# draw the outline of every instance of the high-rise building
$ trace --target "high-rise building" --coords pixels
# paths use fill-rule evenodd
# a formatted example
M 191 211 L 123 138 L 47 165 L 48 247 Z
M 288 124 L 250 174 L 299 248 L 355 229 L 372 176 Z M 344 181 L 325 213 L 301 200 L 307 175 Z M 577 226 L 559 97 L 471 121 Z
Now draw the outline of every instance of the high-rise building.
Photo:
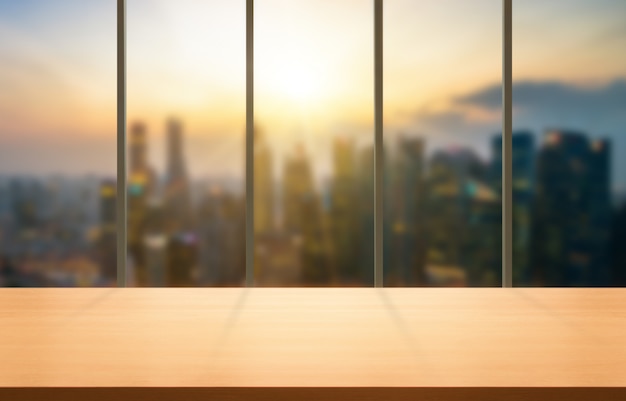
M 10 184 L 11 202 L 12 214 L 16 229 L 16 233 L 22 237 L 32 237 L 40 227 L 43 222 L 41 214 L 42 204 L 46 199 L 42 185 L 37 180 L 19 179 L 13 179 Z
M 444 266 L 448 269 L 462 269 L 465 273 L 467 284 L 471 286 L 500 286 L 501 247 L 500 200 L 498 195 L 487 183 L 486 167 L 473 151 L 457 147 L 434 153 L 430 163 L 427 181 L 426 217 L 428 238 L 428 249 L 427 264 L 435 266 Z
M 152 196 L 155 184 L 154 173 L 148 162 L 148 139 L 145 125 L 139 121 L 131 126 L 129 143 L 130 165 L 128 181 L 128 251 L 133 265 L 136 285 L 141 286 L 150 285 L 148 275 L 145 257 L 145 231 L 148 199 Z
M 537 187 L 532 240 L 533 272 L 533 284 L 549 286 L 576 286 L 605 285 L 609 269 L 608 252 L 610 227 L 609 162 L 609 146 L 607 142 L 590 142 L 584 133 L 569 131 L 550 131 L 545 134 L 545 139 L 537 159 Z
M 268 143 L 260 130 L 255 127 L 254 166 L 254 181 L 253 185 L 254 191 L 254 229 L 255 235 L 271 233 L 274 229 L 274 207 L 275 209 L 274 196 L 273 161 L 272 153 Z
M 515 285 L 526 286 L 531 284 L 530 270 L 531 266 L 531 228 L 533 205 L 533 196 L 535 184 L 535 138 L 531 132 L 520 131 L 512 133 L 512 192 L 513 214 L 513 281 Z M 502 188 L 502 137 L 499 133 L 491 141 L 492 159 L 490 171 L 491 184 L 501 198 Z
M 165 202 L 168 220 L 168 231 L 171 233 L 177 233 L 191 230 L 193 226 L 193 216 L 190 185 L 186 165 L 184 150 L 184 142 L 182 124 L 177 119 L 170 119 L 167 124 L 167 153 L 165 185 Z
M 355 206 L 359 204 L 357 181 L 355 146 L 354 141 L 346 138 L 336 138 L 333 143 L 333 172 L 330 199 L 330 225 L 331 229 L 333 266 L 340 284 L 344 285 L 357 284 L 360 277 L 358 259 L 359 209 Z
M 358 222 L 359 230 L 356 239 L 358 246 L 358 264 L 356 273 L 356 277 L 352 278 L 353 274 L 350 274 L 350 280 L 354 285 L 369 286 L 374 286 L 374 151 L 373 146 L 369 145 L 359 150 L 357 158 L 357 190 L 359 202 L 355 206 L 358 212 Z
M 385 214 L 384 261 L 385 285 L 390 286 L 412 286 L 425 284 L 425 271 L 426 245 L 424 191 L 424 143 L 420 138 L 399 137 L 398 145 L 393 155 L 389 152 L 385 156 L 385 198 L 384 202 Z
M 199 245 L 200 279 L 202 284 L 206 285 L 219 286 L 233 285 L 238 286 L 242 285 L 245 277 L 245 209 L 244 200 L 219 188 L 213 188 L 206 196 L 202 202 L 198 211 L 199 221 Z
M 106 180 L 101 183 L 100 190 L 100 225 L 101 229 L 97 247 L 98 259 L 101 271 L 101 275 L 106 282 L 111 283 L 115 282 L 117 275 L 117 253 L 116 206 L 116 182 L 112 180 Z
M 302 277 L 302 238 L 294 235 L 279 231 L 257 237 L 255 240 L 255 266 L 254 271 L 255 285 L 259 286 L 280 287 L 290 287 L 301 286 L 305 284 Z
M 143 283 L 136 283 L 136 286 L 155 287 L 163 287 L 167 285 L 165 276 L 166 272 L 166 266 L 168 238 L 165 234 L 151 233 L 150 234 L 146 234 L 143 240 L 145 260 L 144 261 L 145 277 Z
M 160 199 L 151 196 L 146 203 L 146 214 L 143 238 L 142 239 L 143 264 L 141 272 L 135 272 L 136 282 L 136 286 L 159 287 L 167 285 L 167 254 L 170 235 L 166 231 L 167 218 L 163 203 Z
M 611 198 L 611 145 L 609 141 L 596 139 L 591 141 L 590 145 L 589 166 L 589 197 L 590 231 L 589 236 L 592 259 L 591 263 L 592 268 L 588 284 L 594 286 L 604 286 L 609 285 L 611 278 L 611 265 L 610 246 L 612 211 Z
M 197 272 L 197 253 L 198 243 L 196 235 L 192 233 L 179 233 L 171 236 L 167 245 L 166 278 L 166 283 L 168 287 L 191 287 L 195 285 Z
M 626 248 L 624 245 L 626 242 L 626 203 L 622 202 L 616 209 L 612 217 L 612 227 L 610 244 L 611 256 L 611 286 L 626 286 Z
M 144 123 L 140 122 L 136 122 L 131 126 L 129 142 L 129 184 L 132 185 L 133 183 L 141 186 L 143 198 L 151 196 L 155 188 L 155 181 L 154 172 L 149 163 L 148 152 L 149 147 L 147 131 Z
M 301 206 L 301 202 L 303 198 L 314 195 L 315 191 L 311 166 L 304 149 L 300 144 L 292 155 L 288 155 L 285 161 L 283 172 L 282 202 L 283 212 L 283 227 L 287 232 L 294 233 L 302 233 L 303 219 L 308 218 L 302 214 Z
M 329 247 L 326 221 L 326 217 L 320 203 L 318 196 L 314 193 L 309 193 L 302 196 L 298 201 L 298 210 L 300 211 L 302 218 L 300 222 L 301 226 L 301 258 L 302 262 L 301 271 L 302 285 L 309 286 L 329 286 L 332 282 L 334 278 L 329 259 Z
M 331 278 L 331 270 L 328 258 L 329 254 L 325 221 L 326 219 L 319 197 L 315 190 L 310 162 L 303 147 L 299 145 L 293 155 L 288 156 L 285 162 L 283 173 L 283 192 L 284 228 L 286 232 L 301 240 L 302 278 L 302 285 L 329 285 Z

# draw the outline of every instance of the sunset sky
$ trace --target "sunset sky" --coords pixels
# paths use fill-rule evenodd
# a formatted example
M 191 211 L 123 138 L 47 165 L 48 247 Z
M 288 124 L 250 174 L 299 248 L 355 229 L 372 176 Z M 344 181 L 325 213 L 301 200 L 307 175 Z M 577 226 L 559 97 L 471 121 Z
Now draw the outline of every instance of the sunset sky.
M 0 0 L 0 174 L 20 172 L 115 172 L 115 90 L 116 0 Z M 193 175 L 241 174 L 245 112 L 245 0 L 128 0 L 128 119 L 146 121 L 151 137 L 153 164 L 162 170 L 165 118 L 176 115 L 186 126 L 188 162 Z M 373 9 L 371 0 L 257 0 L 255 7 L 255 119 L 279 152 L 286 152 L 297 142 L 303 142 L 323 166 L 330 158 L 330 138 L 337 135 L 354 136 L 366 144 L 373 136 Z M 471 146 L 487 156 L 488 140 L 500 127 L 500 107 L 494 95 L 501 78 L 501 2 L 496 0 L 385 0 L 385 117 L 388 136 L 400 131 L 424 136 L 430 148 L 457 144 Z M 626 93 L 626 0 L 525 0 L 514 2 L 514 77 L 516 82 L 515 125 L 536 130 L 558 126 L 588 130 L 591 135 L 608 135 L 615 138 L 615 153 L 626 155 Z M 626 172 L 626 162 L 618 162 L 616 169 Z

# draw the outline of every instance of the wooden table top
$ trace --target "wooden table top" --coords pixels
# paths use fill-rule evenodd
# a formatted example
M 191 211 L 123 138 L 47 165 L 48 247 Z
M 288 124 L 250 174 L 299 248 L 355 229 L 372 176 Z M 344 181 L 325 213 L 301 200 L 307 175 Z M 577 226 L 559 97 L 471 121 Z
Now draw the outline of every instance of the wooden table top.
M 567 388 L 626 388 L 626 289 L 301 289 L 215 289 L 4 289 L 0 290 L 0 389 L 97 388 L 185 388 L 189 389 L 266 388 Z

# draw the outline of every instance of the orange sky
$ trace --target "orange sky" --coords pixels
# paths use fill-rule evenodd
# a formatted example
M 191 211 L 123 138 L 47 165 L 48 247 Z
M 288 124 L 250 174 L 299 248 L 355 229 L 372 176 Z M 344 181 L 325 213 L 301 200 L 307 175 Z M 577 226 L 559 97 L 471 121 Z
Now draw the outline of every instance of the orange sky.
M 310 142 L 335 135 L 371 136 L 373 119 L 372 0 L 257 0 L 255 8 L 255 109 L 257 122 L 277 141 L 287 148 L 295 141 Z M 128 118 L 145 120 L 158 139 L 167 117 L 174 114 L 184 121 L 191 143 L 209 143 L 214 138 L 237 142 L 243 134 L 245 110 L 245 2 L 197 0 L 129 0 L 128 13 Z M 115 127 L 115 2 L 101 0 L 83 3 L 70 0 L 57 1 L 56 6 L 77 14 L 73 19 L 54 18 L 53 10 L 46 10 L 45 1 L 29 1 L 21 8 L 15 5 L 0 16 L 0 141 L 10 142 L 44 135 L 62 138 L 72 136 L 110 138 L 114 143 Z M 498 123 L 499 115 L 452 104 L 452 99 L 500 81 L 500 3 L 489 0 L 460 1 L 385 0 L 385 116 L 388 128 L 410 127 L 417 112 L 434 112 L 456 108 L 470 118 Z M 546 2 L 527 0 L 515 4 L 515 79 L 551 79 L 579 83 L 604 82 L 625 74 L 626 35 L 619 31 L 624 19 L 622 2 L 602 0 L 592 9 L 585 2 L 573 0 Z M 197 149 L 190 149 L 191 154 L 204 155 Z

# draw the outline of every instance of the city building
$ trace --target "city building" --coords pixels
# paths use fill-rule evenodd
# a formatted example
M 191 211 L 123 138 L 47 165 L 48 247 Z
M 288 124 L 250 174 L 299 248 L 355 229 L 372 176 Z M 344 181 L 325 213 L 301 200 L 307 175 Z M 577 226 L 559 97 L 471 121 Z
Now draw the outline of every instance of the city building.
M 98 242 L 98 260 L 102 277 L 109 283 L 115 283 L 117 275 L 117 237 L 116 214 L 116 199 L 117 188 L 115 180 L 107 180 L 102 182 L 100 189 L 100 206 L 101 210 L 100 227 L 100 234 Z
M 356 206 L 359 202 L 357 182 L 356 148 L 353 140 L 339 137 L 333 141 L 333 162 L 330 193 L 330 219 L 332 264 L 339 283 L 353 283 L 357 275 L 357 267 L 354 261 L 359 259 L 359 247 L 358 240 L 360 228 L 359 223 L 359 211 Z
M 455 267 L 464 271 L 468 286 L 499 286 L 501 281 L 501 213 L 499 196 L 487 182 L 487 167 L 472 150 L 461 148 L 451 148 L 434 153 L 430 161 L 426 181 L 426 230 L 428 238 L 426 263 L 441 266 Z
M 609 250 L 610 220 L 609 163 L 610 145 L 605 141 L 592 141 L 583 133 L 573 131 L 553 130 L 547 132 L 538 155 L 537 166 L 537 185 L 533 226 L 532 249 L 533 284 L 545 286 L 575 286 L 606 285 L 610 273 Z
M 275 205 L 273 169 L 273 159 L 271 150 L 267 141 L 263 134 L 259 129 L 255 127 L 254 136 L 255 136 L 254 157 L 254 181 L 253 185 L 254 193 L 254 231 L 255 235 L 268 233 L 274 230 L 275 220 Z
M 244 200 L 219 188 L 212 188 L 205 197 L 198 210 L 199 262 L 200 273 L 199 284 L 211 286 L 242 286 L 245 276 L 245 207 Z
M 400 136 L 394 153 L 388 151 L 385 155 L 385 189 L 384 206 L 385 210 L 384 253 L 384 278 L 386 286 L 417 286 L 426 284 L 425 272 L 426 254 L 426 223 L 424 169 L 424 143 L 422 139 L 405 136 Z
M 184 149 L 183 127 L 181 122 L 172 118 L 167 123 L 166 163 L 164 196 L 167 218 L 168 232 L 173 234 L 192 230 L 194 224 L 190 184 L 188 175 Z
M 531 284 L 530 272 L 531 268 L 531 242 L 533 203 L 533 197 L 535 185 L 535 161 L 536 155 L 534 134 L 527 131 L 518 131 L 512 133 L 512 173 L 513 233 L 513 279 L 514 285 L 526 286 Z M 502 190 L 502 137 L 499 133 L 491 140 L 491 157 L 490 180 L 492 186 L 501 198 Z

